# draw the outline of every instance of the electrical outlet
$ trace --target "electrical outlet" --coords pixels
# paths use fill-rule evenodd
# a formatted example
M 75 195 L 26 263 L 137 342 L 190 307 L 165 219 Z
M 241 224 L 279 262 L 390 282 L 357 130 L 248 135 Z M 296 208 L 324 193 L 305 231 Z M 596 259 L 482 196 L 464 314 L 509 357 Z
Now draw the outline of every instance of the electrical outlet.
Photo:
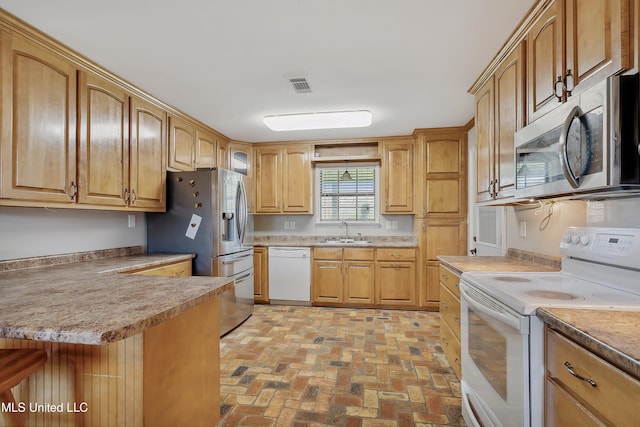
M 284 230 L 289 230 L 290 228 L 290 222 L 288 221 L 284 221 Z
M 295 230 L 296 228 L 296 222 L 294 221 L 290 221 L 290 230 Z
M 128 228 L 135 228 L 136 224 L 136 218 L 134 214 L 129 214 L 128 217 Z
M 397 228 L 398 230 L 398 221 L 392 221 L 392 229 L 396 230 Z

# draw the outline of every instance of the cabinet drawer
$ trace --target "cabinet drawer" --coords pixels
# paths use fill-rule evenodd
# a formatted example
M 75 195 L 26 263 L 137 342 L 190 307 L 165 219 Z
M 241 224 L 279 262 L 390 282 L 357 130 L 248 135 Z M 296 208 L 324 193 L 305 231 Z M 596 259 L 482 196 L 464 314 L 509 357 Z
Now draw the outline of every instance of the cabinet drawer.
M 578 399 L 589 405 L 615 426 L 640 426 L 640 413 L 637 409 L 637 400 L 640 395 L 640 382 L 578 345 L 548 328 L 546 335 L 546 364 L 548 377 L 560 384 Z M 577 375 L 591 379 L 595 382 L 596 386 L 590 384 L 573 376 L 564 362 L 569 363 Z
M 454 295 L 459 299 L 460 295 L 459 287 L 460 277 L 448 269 L 440 265 L 440 282 Z
M 545 384 L 545 425 L 550 426 L 575 426 L 588 427 L 605 426 L 600 421 L 566 391 L 548 378 Z
M 319 259 L 324 260 L 342 260 L 342 248 L 313 248 L 313 258 L 317 260 Z
M 130 274 L 143 275 L 170 276 L 192 276 L 192 263 L 191 259 L 186 261 L 178 262 L 177 263 L 167 264 L 134 272 Z
M 374 248 L 344 248 L 344 260 L 367 261 L 374 261 Z
M 411 248 L 380 248 L 376 250 L 376 252 L 378 261 L 408 261 L 415 260 L 415 249 Z
M 447 324 L 442 321 L 440 331 L 441 337 L 440 339 L 443 350 L 448 360 L 458 379 L 461 379 L 461 345 L 459 340 L 447 325 Z
M 460 339 L 460 301 L 445 287 L 441 285 L 440 300 L 440 310 L 441 318 L 447 323 L 458 339 Z

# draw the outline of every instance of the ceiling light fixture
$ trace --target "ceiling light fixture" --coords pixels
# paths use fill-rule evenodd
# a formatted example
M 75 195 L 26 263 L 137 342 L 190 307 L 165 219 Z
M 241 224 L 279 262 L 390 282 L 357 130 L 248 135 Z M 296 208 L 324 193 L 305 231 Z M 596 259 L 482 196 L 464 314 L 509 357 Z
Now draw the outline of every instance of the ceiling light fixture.
M 277 115 L 271 115 L 263 117 L 263 121 L 271 130 L 278 131 L 304 130 L 319 129 L 326 129 L 364 127 L 371 125 L 372 121 L 372 116 L 370 111 L 364 110 L 357 110 L 355 111 L 323 112 L 317 113 L 308 113 Z

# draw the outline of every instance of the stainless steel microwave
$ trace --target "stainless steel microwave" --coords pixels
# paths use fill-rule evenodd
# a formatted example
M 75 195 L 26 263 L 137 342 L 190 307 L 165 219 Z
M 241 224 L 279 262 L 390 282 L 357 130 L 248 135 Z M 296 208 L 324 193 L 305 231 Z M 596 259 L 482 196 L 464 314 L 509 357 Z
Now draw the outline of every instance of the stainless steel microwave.
M 640 193 L 640 74 L 625 76 L 614 76 L 575 97 L 556 109 L 515 133 L 516 198 L 544 198 L 576 195 L 583 197 Z

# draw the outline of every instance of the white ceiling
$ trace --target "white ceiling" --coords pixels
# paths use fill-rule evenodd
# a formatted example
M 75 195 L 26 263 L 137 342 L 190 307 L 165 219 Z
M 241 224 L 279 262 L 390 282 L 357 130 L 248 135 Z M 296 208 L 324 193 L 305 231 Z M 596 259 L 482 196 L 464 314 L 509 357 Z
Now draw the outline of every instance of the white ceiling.
M 233 139 L 250 142 L 408 135 L 416 128 L 459 126 L 466 124 L 474 115 L 473 98 L 467 91 L 533 4 L 534 0 L 185 0 L 179 2 L 163 0 L 0 0 L 0 6 L 139 87 Z M 373 113 L 373 123 L 369 128 L 317 131 L 275 132 L 268 129 L 261 120 L 265 114 L 366 109 Z M 311 94 L 296 94 L 287 80 L 292 77 L 307 77 L 313 90 Z

